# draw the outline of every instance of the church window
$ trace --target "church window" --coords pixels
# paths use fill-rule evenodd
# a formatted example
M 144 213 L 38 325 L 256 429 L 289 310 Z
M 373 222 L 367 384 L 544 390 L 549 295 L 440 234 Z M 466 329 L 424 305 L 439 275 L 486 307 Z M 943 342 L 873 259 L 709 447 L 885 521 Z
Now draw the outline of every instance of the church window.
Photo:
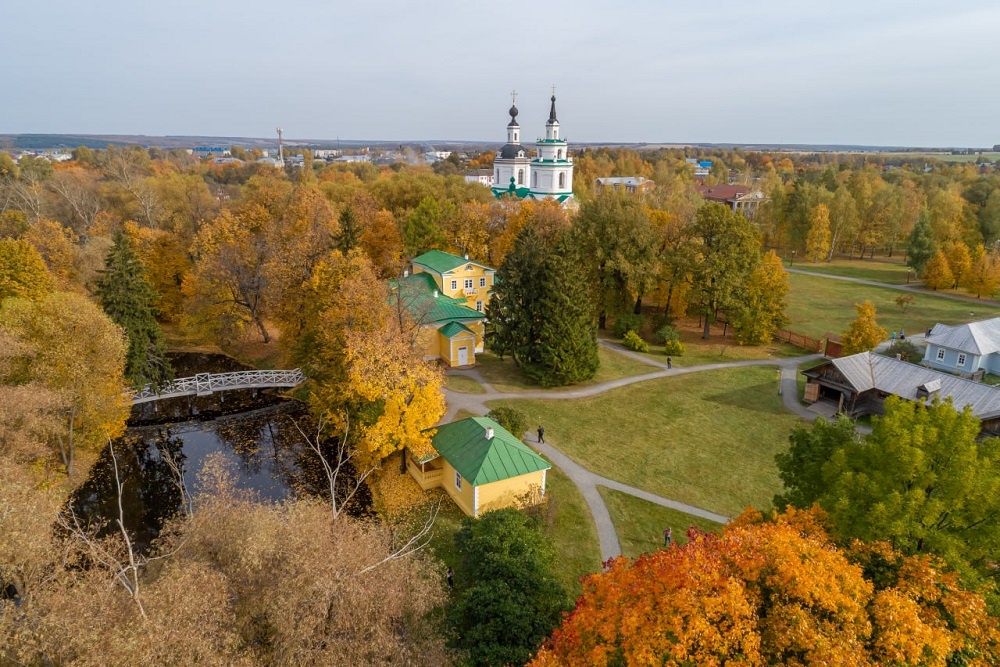
M 557 159 L 562 159 L 562 152 L 560 148 L 558 151 L 557 149 Z
M 565 174 L 564 172 L 560 172 L 558 177 L 559 187 L 561 189 L 565 188 Z
M 518 141 L 518 133 L 516 132 L 514 132 L 513 137 L 513 139 L 515 142 Z
M 537 172 L 536 172 L 532 174 L 532 187 L 537 187 Z
M 519 168 L 518 173 L 518 185 L 523 185 L 524 183 L 524 170 Z
M 499 182 L 500 177 L 499 170 L 500 169 L 497 169 L 495 175 L 495 181 Z

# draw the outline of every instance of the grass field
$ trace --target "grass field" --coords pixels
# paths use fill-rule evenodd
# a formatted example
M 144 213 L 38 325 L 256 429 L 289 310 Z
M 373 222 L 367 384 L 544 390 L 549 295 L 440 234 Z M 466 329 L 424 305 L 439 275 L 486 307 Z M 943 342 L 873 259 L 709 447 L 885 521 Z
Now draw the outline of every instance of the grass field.
M 487 391 L 480 383 L 469 377 L 463 375 L 451 374 L 445 375 L 445 385 L 447 389 L 458 392 L 473 394 L 483 394 Z
M 599 486 L 598 489 L 608 508 L 618 536 L 623 555 L 631 558 L 663 548 L 663 532 L 669 526 L 672 530 L 673 544 L 682 545 L 687 542 L 686 532 L 691 524 L 706 532 L 720 532 L 722 525 L 658 505 L 625 493 Z
M 980 157 L 987 161 L 994 162 L 1000 159 L 1000 153 L 985 151 L 980 155 L 955 155 L 947 153 L 891 152 L 877 153 L 877 155 L 888 157 L 896 157 L 909 158 L 914 160 L 918 159 L 927 158 L 939 160 L 945 162 L 974 162 Z
M 692 374 L 630 385 L 592 398 L 572 400 L 511 400 L 490 402 L 514 407 L 527 413 L 529 422 L 545 425 L 547 438 L 574 460 L 597 473 L 669 498 L 726 515 L 737 515 L 748 505 L 767 508 L 780 485 L 773 456 L 786 448 L 789 432 L 800 420 L 784 410 L 777 389 L 777 375 L 773 367 L 748 367 Z
M 528 379 L 509 357 L 502 360 L 488 352 L 477 354 L 477 368 L 487 382 L 500 392 L 519 392 L 544 390 L 538 385 L 532 384 Z M 655 372 L 657 368 L 603 348 L 599 348 L 600 367 L 592 380 L 572 386 L 577 388 L 621 378 Z M 566 390 L 566 387 L 552 389 L 552 391 Z
M 903 329 L 911 333 L 921 333 L 936 323 L 958 323 L 1000 315 L 1000 308 L 984 304 L 963 302 L 930 295 L 914 294 L 915 301 L 905 312 L 895 304 L 895 299 L 906 292 L 801 274 L 789 274 L 790 288 L 786 313 L 790 320 L 788 329 L 817 338 L 828 332 L 840 334 L 847 330 L 851 321 L 857 316 L 853 305 L 868 299 L 875 305 L 879 324 L 888 331 Z
M 697 317 L 677 321 L 674 325 L 680 335 L 685 348 L 685 355 L 672 357 L 672 364 L 677 367 L 686 367 L 743 360 L 752 360 L 782 358 L 804 355 L 809 352 L 783 342 L 776 342 L 762 346 L 740 346 L 736 343 L 731 330 L 723 337 L 723 325 L 712 325 L 709 340 L 702 339 L 702 328 L 698 326 Z M 644 355 L 653 361 L 665 364 L 666 358 L 663 345 L 650 344 L 650 351 Z M 611 339 L 620 344 L 621 340 Z
M 836 259 L 830 262 L 820 262 L 814 263 L 802 261 L 795 262 L 793 268 L 804 271 L 869 280 L 890 284 L 907 284 L 907 274 L 912 272 L 906 264 L 880 260 Z

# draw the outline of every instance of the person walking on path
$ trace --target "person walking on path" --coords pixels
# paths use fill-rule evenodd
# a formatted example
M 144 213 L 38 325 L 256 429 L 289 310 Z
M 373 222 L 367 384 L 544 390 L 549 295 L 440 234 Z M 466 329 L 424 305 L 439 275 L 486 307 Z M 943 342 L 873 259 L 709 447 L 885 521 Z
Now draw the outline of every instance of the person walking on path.
M 672 542 L 672 529 L 669 527 L 667 527 L 664 532 L 664 547 L 669 547 Z
M 670 356 L 668 356 L 667 359 L 667 370 L 672 369 L 672 360 Z
M 891 339 L 894 343 L 897 339 L 897 332 L 894 330 L 891 335 Z
M 537 429 L 538 442 L 543 444 L 545 443 L 544 438 L 544 430 L 543 426 L 539 425 Z
M 454 585 L 454 573 L 452 567 L 449 566 L 446 573 L 446 577 L 449 590 L 453 589 Z

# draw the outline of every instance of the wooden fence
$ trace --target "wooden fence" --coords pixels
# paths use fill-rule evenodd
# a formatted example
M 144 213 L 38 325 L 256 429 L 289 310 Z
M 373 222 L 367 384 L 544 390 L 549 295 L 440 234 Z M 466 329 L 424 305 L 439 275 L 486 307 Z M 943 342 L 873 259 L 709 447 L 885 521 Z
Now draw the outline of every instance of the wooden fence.
M 775 332 L 774 339 L 781 341 L 786 342 L 801 348 L 815 352 L 823 353 L 823 340 L 814 338 L 788 330 L 781 329 Z

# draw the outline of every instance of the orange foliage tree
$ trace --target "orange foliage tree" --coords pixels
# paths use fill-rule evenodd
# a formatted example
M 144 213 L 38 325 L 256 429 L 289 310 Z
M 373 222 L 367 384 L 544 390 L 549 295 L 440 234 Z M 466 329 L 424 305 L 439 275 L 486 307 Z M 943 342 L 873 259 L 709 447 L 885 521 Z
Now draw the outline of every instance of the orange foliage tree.
M 685 545 L 642 556 L 633 562 L 621 557 L 610 562 L 605 573 L 588 576 L 576 607 L 535 658 L 531 665 L 770 665 L 774 664 L 829 665 L 991 665 L 1000 660 L 1000 634 L 980 595 L 961 589 L 956 575 L 944 572 L 940 562 L 931 557 L 903 557 L 884 543 L 869 545 L 856 542 L 847 550 L 837 549 L 821 526 L 821 513 L 792 510 L 767 520 L 750 510 L 718 535 L 702 534 Z

